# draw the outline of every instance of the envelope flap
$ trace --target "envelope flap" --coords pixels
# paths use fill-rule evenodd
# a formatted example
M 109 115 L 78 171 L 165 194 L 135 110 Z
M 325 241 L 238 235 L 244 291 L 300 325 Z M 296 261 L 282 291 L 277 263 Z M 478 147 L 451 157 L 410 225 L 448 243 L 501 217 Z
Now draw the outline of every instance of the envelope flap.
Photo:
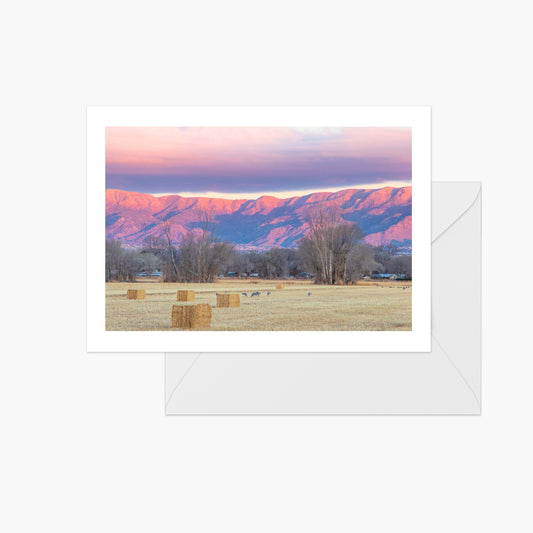
M 453 183 L 452 187 L 450 182 L 433 182 L 432 187 L 432 197 L 434 201 L 432 208 L 432 241 L 434 241 L 440 236 L 464 214 L 475 202 L 479 195 L 481 190 L 481 186 L 480 182 L 467 182 Z

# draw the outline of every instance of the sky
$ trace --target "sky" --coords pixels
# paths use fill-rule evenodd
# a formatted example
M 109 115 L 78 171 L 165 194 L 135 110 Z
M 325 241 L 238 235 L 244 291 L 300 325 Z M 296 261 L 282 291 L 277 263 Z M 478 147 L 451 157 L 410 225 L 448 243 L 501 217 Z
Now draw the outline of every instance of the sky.
M 107 127 L 106 132 L 106 188 L 147 193 L 156 195 L 179 194 L 186 196 L 206 196 L 224 198 L 256 198 L 263 195 L 269 195 L 286 198 L 318 191 L 335 191 L 351 188 L 377 188 L 387 186 L 403 186 L 411 184 L 411 128 L 364 128 L 208 127 L 177 128 L 173 127 Z

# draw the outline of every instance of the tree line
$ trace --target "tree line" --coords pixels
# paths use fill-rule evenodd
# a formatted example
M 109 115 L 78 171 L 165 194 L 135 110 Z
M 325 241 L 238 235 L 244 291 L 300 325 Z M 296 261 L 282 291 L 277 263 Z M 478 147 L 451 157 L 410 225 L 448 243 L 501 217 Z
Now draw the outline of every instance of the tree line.
M 125 249 L 120 242 L 113 240 L 106 241 L 106 281 L 133 281 L 139 272 L 145 272 L 149 275 L 160 270 L 165 281 L 176 282 L 211 282 L 221 275 L 231 272 L 238 276 L 256 275 L 262 278 L 272 279 L 295 277 L 307 272 L 316 284 L 346 284 L 355 283 L 363 276 L 378 272 L 401 274 L 411 277 L 411 255 L 399 255 L 397 248 L 392 245 L 373 247 L 363 242 L 364 234 L 357 225 L 344 220 L 340 209 L 319 209 L 308 212 L 306 220 L 309 230 L 296 249 L 274 248 L 264 251 L 244 251 L 236 249 L 233 244 L 220 240 L 216 237 L 215 226 L 208 214 L 200 213 L 197 228 L 184 234 L 177 245 L 172 225 L 167 221 L 163 226 L 162 237 L 150 237 L 145 240 L 141 249 Z

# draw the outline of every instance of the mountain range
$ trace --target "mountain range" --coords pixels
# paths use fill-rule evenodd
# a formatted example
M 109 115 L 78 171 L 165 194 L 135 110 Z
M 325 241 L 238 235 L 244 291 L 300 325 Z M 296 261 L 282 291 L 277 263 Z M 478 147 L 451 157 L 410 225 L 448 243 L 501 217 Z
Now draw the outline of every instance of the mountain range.
M 283 198 L 264 196 L 254 200 L 237 200 L 200 197 L 184 197 L 179 195 L 155 196 L 148 194 L 110 189 L 106 190 L 106 239 L 119 239 L 125 246 L 140 247 L 147 236 L 163 236 L 163 222 L 170 221 L 175 241 L 179 241 L 181 234 L 199 227 L 198 216 L 200 211 L 209 212 L 216 227 L 216 233 L 219 238 L 235 243 L 238 248 L 263 250 L 273 247 L 294 248 L 306 232 L 305 218 L 309 208 L 337 206 L 343 210 L 343 219 L 356 223 L 366 235 L 365 241 L 373 245 L 392 244 L 408 250 L 411 246 L 412 208 L 412 187 L 386 187 L 379 189 L 349 189 L 336 192 L 318 192 L 299 197 Z

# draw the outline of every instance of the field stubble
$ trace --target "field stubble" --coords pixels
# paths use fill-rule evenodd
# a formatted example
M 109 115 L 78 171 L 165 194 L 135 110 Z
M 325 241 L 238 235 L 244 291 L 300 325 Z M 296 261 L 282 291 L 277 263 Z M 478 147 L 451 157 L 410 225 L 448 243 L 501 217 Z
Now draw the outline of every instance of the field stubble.
M 285 288 L 277 290 L 275 281 L 224 280 L 215 283 L 201 284 L 166 283 L 160 282 L 106 283 L 106 330 L 111 331 L 158 331 L 171 330 L 172 306 L 177 303 L 177 291 L 186 289 L 196 291 L 195 303 L 207 303 L 213 306 L 213 311 L 211 331 L 391 331 L 412 330 L 411 282 L 365 282 L 352 286 L 322 286 L 303 281 L 285 282 Z M 241 305 L 237 308 L 216 308 L 216 293 L 237 293 L 241 295 Z M 127 289 L 146 289 L 146 300 L 127 300 Z M 259 296 L 250 297 L 252 292 L 261 292 Z

